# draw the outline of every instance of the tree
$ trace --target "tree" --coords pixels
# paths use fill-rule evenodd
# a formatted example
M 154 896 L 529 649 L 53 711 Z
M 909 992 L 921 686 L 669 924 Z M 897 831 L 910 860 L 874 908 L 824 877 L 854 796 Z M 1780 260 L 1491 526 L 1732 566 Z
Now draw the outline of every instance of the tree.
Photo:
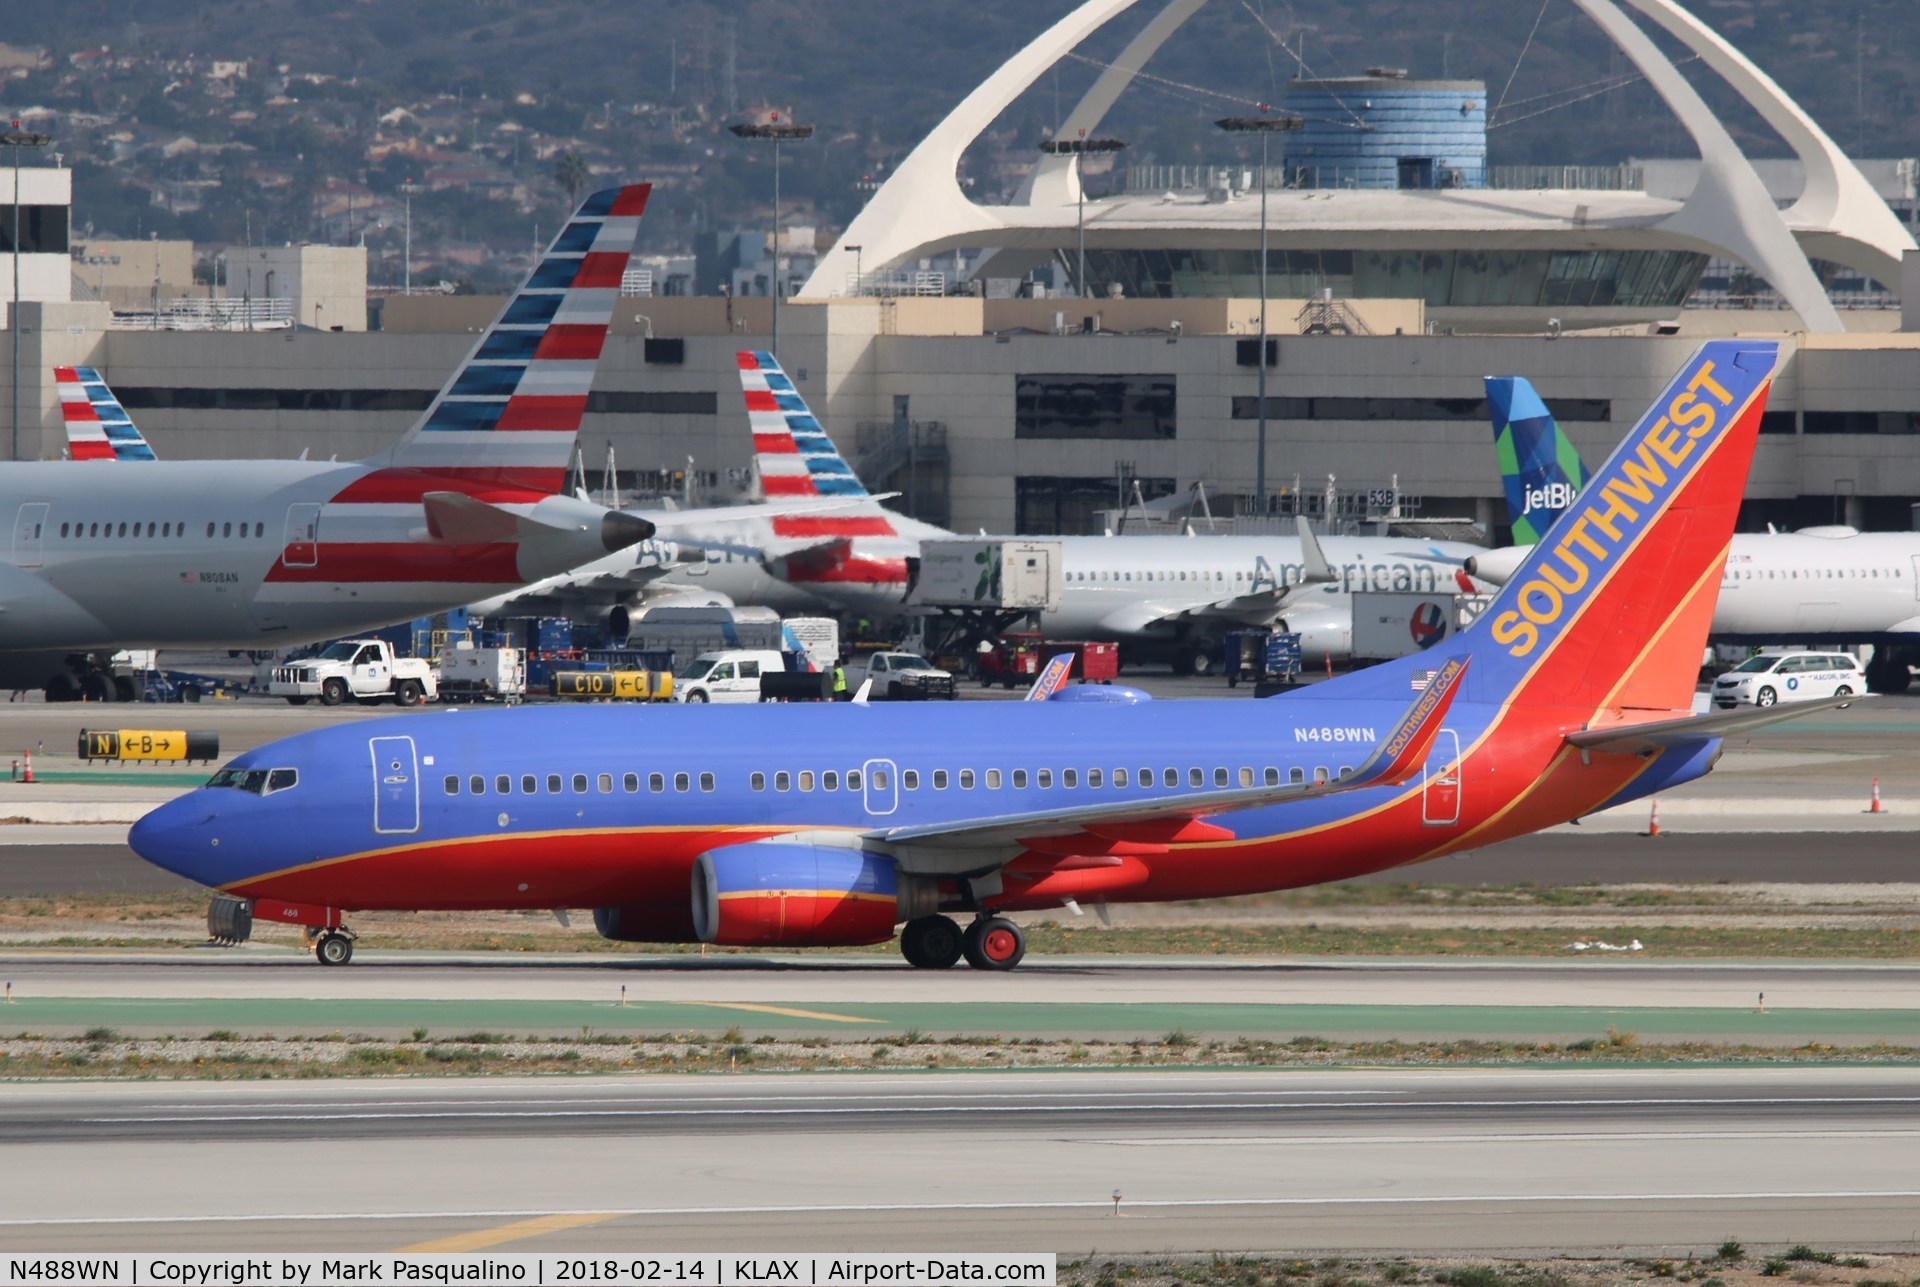
M 569 207 L 577 207 L 580 193 L 588 181 L 588 170 L 585 162 L 577 152 L 569 150 L 559 154 L 554 163 L 554 179 L 567 191 Z

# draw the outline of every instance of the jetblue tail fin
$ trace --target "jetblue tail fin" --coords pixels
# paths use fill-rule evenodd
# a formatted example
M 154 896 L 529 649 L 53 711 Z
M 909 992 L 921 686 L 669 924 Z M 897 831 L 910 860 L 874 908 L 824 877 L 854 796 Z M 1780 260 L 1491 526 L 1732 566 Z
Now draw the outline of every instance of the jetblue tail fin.
M 1485 385 L 1515 546 L 1539 542 L 1589 481 L 1589 474 L 1578 453 L 1529 382 L 1523 377 L 1486 377 Z
M 611 316 L 651 188 L 643 183 L 588 195 L 533 271 L 418 422 L 376 463 L 390 468 L 421 471 L 479 486 L 508 487 L 552 495 L 562 488 Z
M 1775 343 L 1745 340 L 1708 342 L 1683 368 L 1470 629 L 1459 637 L 1476 659 L 1474 682 L 1480 700 L 1601 709 L 1681 710 L 1689 707 L 1778 349 Z
M 95 368 L 89 367 L 56 367 L 54 371 L 71 460 L 153 461 L 157 457 Z

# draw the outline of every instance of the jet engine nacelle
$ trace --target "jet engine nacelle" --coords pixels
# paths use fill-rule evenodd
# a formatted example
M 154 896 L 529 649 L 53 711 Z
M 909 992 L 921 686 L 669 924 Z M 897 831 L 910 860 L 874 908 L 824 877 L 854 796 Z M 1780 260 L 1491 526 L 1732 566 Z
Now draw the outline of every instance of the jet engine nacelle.
M 1299 634 L 1302 665 L 1316 663 L 1328 655 L 1337 660 L 1344 660 L 1352 656 L 1352 611 L 1350 606 L 1342 608 L 1314 606 L 1287 611 L 1278 623 L 1280 629 Z
M 616 605 L 608 613 L 607 626 L 609 637 L 616 645 L 623 645 L 629 638 L 631 627 L 631 615 L 626 605 Z
M 897 922 L 937 910 L 937 891 L 930 882 L 898 871 L 892 859 L 855 850 L 784 839 L 718 847 L 699 855 L 692 872 L 692 910 L 695 933 L 700 941 L 733 946 L 821 946 L 870 944 L 890 940 Z
M 1505 585 L 1514 575 L 1525 560 L 1533 551 L 1533 546 L 1510 546 L 1491 549 L 1467 559 L 1463 567 L 1470 577 L 1496 585 Z

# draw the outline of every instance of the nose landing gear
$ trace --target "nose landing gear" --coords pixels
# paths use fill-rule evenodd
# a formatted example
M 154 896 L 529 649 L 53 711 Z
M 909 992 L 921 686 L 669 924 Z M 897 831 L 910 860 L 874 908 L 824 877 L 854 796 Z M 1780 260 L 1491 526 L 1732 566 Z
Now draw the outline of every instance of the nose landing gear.
M 351 961 L 357 935 L 343 926 L 333 928 L 305 927 L 304 936 L 320 964 L 327 966 L 343 966 Z

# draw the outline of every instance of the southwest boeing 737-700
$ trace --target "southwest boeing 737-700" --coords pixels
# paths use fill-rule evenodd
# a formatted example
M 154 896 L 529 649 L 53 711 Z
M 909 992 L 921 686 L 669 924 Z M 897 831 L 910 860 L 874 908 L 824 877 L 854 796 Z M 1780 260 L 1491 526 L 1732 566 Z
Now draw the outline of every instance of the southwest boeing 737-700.
M 593 908 L 598 931 L 615 940 L 786 946 L 869 944 L 895 935 L 914 966 L 1010 969 L 1025 951 L 1013 913 L 1075 901 L 1122 903 L 1241 895 L 1337 880 L 1513 838 L 1698 778 L 1718 759 L 1721 734 L 1789 717 L 1786 709 L 1693 716 L 1694 679 L 1777 353 L 1770 342 L 1711 342 L 1690 361 L 1478 621 L 1431 651 L 1263 701 L 969 702 L 929 712 L 893 704 L 552 708 L 401 716 L 307 732 L 240 755 L 201 788 L 150 813 L 132 828 L 131 845 L 146 860 L 252 903 L 255 917 L 309 927 L 323 963 L 350 959 L 349 913 L 362 909 Z

